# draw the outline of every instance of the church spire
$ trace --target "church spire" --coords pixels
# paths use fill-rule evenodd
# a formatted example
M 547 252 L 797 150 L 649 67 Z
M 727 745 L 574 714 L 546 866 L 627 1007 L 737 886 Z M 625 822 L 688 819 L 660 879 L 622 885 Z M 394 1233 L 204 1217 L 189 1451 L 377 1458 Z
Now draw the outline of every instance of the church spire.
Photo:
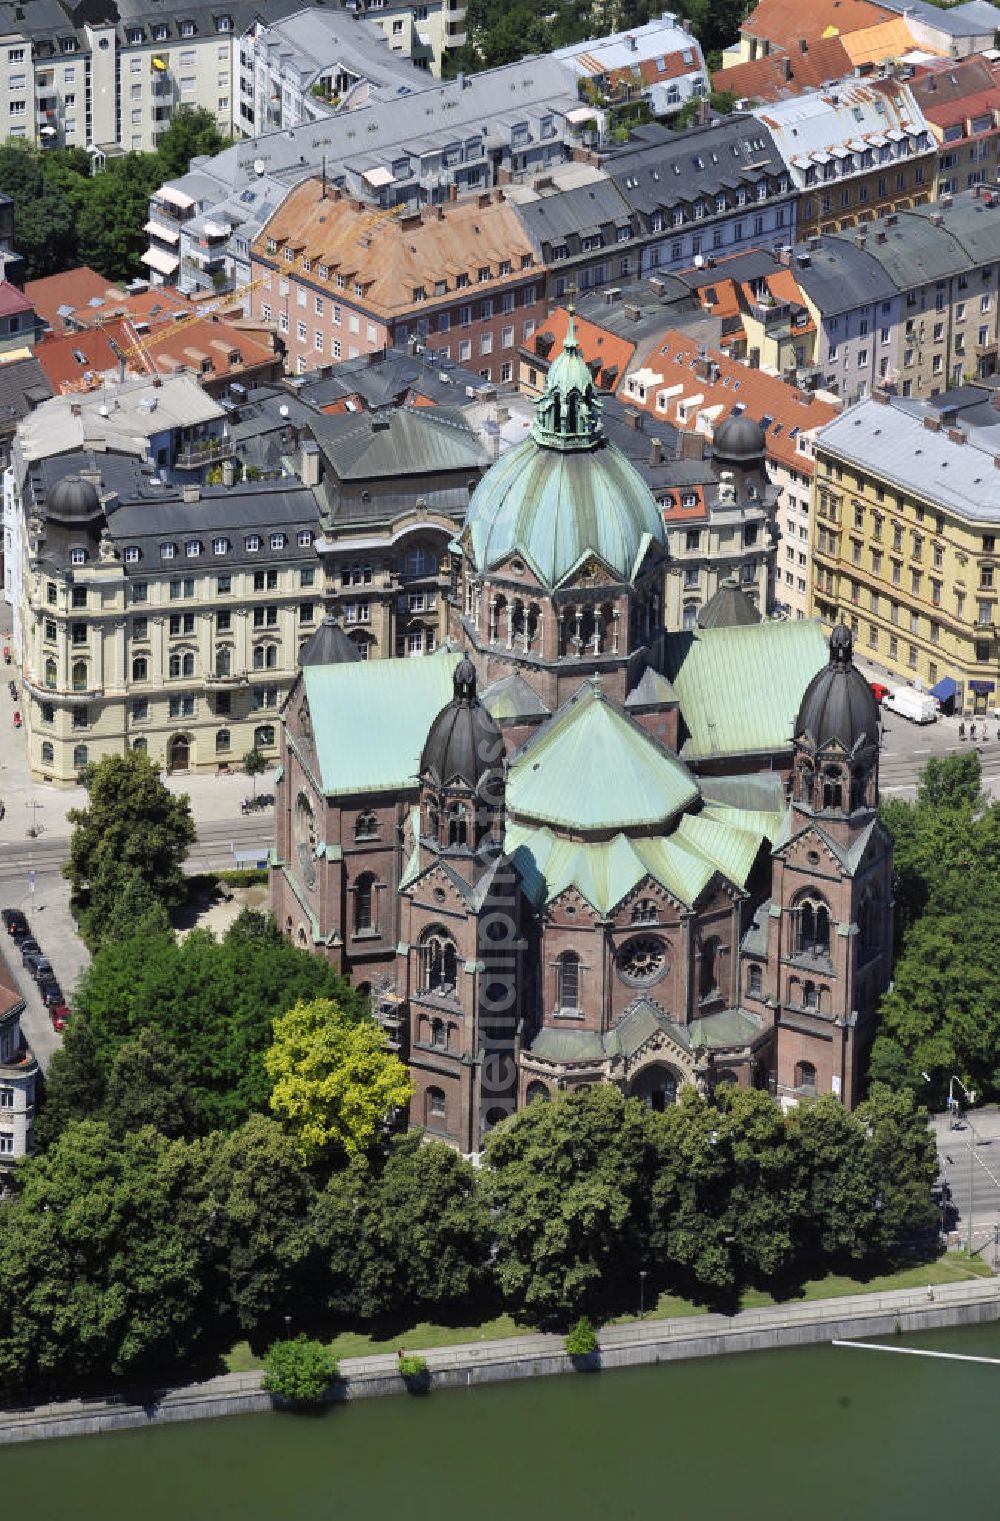
M 561 351 L 549 368 L 543 393 L 536 402 L 532 433 L 536 442 L 545 447 L 567 451 L 590 449 L 603 441 L 604 436 L 601 424 L 601 403 L 596 391 L 592 374 L 583 357 L 576 334 L 574 305 L 570 302 L 566 333 Z

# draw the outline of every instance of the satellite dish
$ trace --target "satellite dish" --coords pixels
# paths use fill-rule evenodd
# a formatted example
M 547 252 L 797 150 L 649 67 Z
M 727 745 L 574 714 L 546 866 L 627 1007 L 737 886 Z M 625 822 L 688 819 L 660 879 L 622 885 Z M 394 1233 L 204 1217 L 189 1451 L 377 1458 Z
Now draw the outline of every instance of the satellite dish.
M 265 164 L 263 160 L 259 158 L 256 158 L 253 164 L 254 173 L 258 176 L 262 176 L 265 172 Z
M 287 419 L 290 416 L 287 404 L 282 404 L 279 408 L 279 414 L 283 419 Z

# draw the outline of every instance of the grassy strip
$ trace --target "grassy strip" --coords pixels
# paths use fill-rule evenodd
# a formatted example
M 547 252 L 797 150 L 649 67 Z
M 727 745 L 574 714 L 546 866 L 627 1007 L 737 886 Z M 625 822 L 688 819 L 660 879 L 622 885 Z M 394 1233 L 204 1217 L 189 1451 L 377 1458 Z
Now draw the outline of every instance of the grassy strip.
M 834 1274 L 804 1283 L 793 1297 L 780 1301 L 764 1291 L 749 1290 L 743 1295 L 742 1308 L 753 1309 L 863 1293 L 877 1293 L 910 1288 L 918 1288 L 991 1275 L 989 1266 L 962 1253 L 947 1253 L 934 1262 L 910 1266 L 865 1280 Z M 509 1315 L 503 1315 L 475 1326 L 445 1326 L 429 1322 L 418 1322 L 385 1338 L 373 1333 L 345 1331 L 329 1342 L 330 1351 L 338 1359 L 397 1352 L 400 1348 L 424 1350 L 468 1343 L 495 1341 L 531 1333 L 533 1328 L 518 1325 Z M 706 1307 L 665 1292 L 644 1317 L 648 1320 L 695 1316 L 706 1312 Z M 237 1344 L 225 1358 L 227 1372 L 244 1372 L 260 1369 L 263 1364 L 245 1341 Z M 628 1324 L 638 1319 L 637 1315 L 616 1317 L 610 1324 Z

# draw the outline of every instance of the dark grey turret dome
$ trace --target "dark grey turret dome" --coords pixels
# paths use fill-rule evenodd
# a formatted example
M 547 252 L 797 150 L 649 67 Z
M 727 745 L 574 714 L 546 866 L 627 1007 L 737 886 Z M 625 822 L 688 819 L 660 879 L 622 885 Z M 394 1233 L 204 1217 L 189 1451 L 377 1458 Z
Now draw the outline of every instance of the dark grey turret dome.
M 853 643 L 851 633 L 845 625 L 839 624 L 834 628 L 829 641 L 829 662 L 810 682 L 802 698 L 795 729 L 796 738 L 810 742 L 817 750 L 838 742 L 850 754 L 879 745 L 879 718 L 877 705 L 869 683 L 853 663 Z
M 496 722 L 476 695 L 476 671 L 471 661 L 466 656 L 457 665 L 453 675 L 454 697 L 432 722 L 424 747 L 420 765 L 421 775 L 444 787 L 457 780 L 479 793 L 486 778 L 502 777 L 504 748 L 501 732 Z
M 60 479 L 47 493 L 45 508 L 46 517 L 52 521 L 65 524 L 85 525 L 103 516 L 103 511 L 98 491 L 92 482 L 72 472 Z
M 335 615 L 327 615 L 303 647 L 299 659 L 300 666 L 315 665 L 329 665 L 357 661 L 362 658 L 359 649 L 344 631 Z
M 716 459 L 739 464 L 744 464 L 760 459 L 766 451 L 766 437 L 761 426 L 746 414 L 726 419 L 713 433 L 712 453 Z
M 747 626 L 761 623 L 761 616 L 757 608 L 743 590 L 737 577 L 731 574 L 721 581 L 717 590 L 699 611 L 696 621 L 698 628 L 713 628 Z

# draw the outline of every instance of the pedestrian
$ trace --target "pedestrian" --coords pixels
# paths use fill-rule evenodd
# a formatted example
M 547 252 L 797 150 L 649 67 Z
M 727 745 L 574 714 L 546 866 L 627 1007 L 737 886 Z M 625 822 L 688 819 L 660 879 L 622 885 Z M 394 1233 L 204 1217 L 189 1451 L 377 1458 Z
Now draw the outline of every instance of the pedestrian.
M 966 736 L 966 729 L 964 721 L 963 719 L 959 724 L 958 732 L 960 740 L 964 740 Z

